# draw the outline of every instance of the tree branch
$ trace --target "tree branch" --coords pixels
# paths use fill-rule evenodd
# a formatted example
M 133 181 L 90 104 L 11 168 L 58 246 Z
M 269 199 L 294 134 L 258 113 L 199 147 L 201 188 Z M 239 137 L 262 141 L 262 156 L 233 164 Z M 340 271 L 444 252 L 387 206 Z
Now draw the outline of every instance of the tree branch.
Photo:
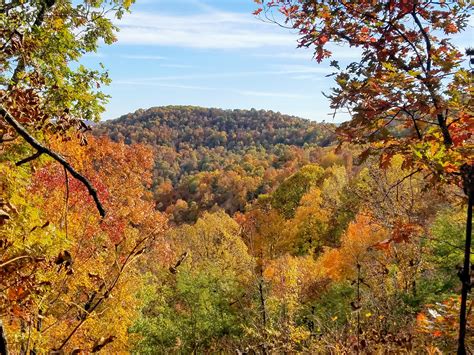
M 36 159 L 42 155 L 42 152 L 38 151 L 37 152 L 30 156 L 19 161 L 14 165 L 19 166 L 20 166 L 26 163 Z
M 6 261 L 1 264 L 0 265 L 0 269 L 8 265 L 9 264 L 21 259 L 27 258 L 31 258 L 32 259 L 33 257 L 29 255 L 23 255 L 21 256 L 15 257 Z M 1 355 L 1 351 L 0 353 Z
M 54 6 L 56 0 L 44 0 L 42 3 L 33 25 L 35 27 L 40 27 L 43 23 L 45 15 L 48 10 Z M 22 56 L 18 58 L 18 62 L 7 90 L 11 90 L 14 86 L 18 84 L 20 77 L 20 73 L 24 71 L 26 67 L 25 58 Z
M 416 13 L 416 5 L 414 5 L 413 10 L 411 14 L 416 23 L 420 30 L 425 41 L 426 47 L 427 56 L 426 71 L 429 73 L 431 69 L 431 42 L 428 35 L 424 29 Z
M 46 154 L 62 165 L 73 177 L 81 182 L 87 189 L 94 201 L 101 217 L 105 217 L 106 213 L 99 199 L 97 192 L 88 179 L 75 170 L 61 155 L 49 149 L 43 145 L 32 136 L 1 104 L 0 107 L 0 115 L 2 115 L 6 122 L 10 124 L 21 137 L 41 154 Z
M 88 318 L 88 316 L 94 312 L 110 295 L 118 283 L 126 268 L 129 264 L 135 260 L 134 256 L 139 256 L 141 253 L 139 249 L 146 241 L 155 236 L 159 228 L 157 227 L 144 237 L 138 241 L 129 253 L 121 265 L 117 264 L 118 268 L 118 272 L 111 284 L 107 288 L 100 298 L 96 302 L 95 304 L 90 307 L 85 315 L 75 327 L 71 331 L 58 348 L 52 350 L 61 351 L 64 347 Z
M 409 111 L 408 111 L 405 107 L 401 109 L 408 115 L 409 115 L 413 122 L 414 127 L 416 131 L 418 138 L 421 140 L 423 137 L 419 128 L 417 124 L 417 120 L 415 118 L 414 114 Z

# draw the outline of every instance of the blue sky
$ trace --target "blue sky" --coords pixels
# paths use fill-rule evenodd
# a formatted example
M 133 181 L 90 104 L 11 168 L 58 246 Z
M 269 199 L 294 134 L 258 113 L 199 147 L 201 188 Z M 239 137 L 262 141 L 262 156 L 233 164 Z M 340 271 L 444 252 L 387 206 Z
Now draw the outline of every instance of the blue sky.
M 296 49 L 297 33 L 258 20 L 251 13 L 257 8 L 253 0 L 138 0 L 132 7 L 132 12 L 116 22 L 120 29 L 117 42 L 110 46 L 101 46 L 97 53 L 88 55 L 83 60 L 85 65 L 105 64 L 113 81 L 105 91 L 112 96 L 103 118 L 110 119 L 143 108 L 166 105 L 194 105 L 210 107 L 274 110 L 318 121 L 340 122 L 348 118 L 343 115 L 332 118 L 328 101 L 321 92 L 328 92 L 333 80 L 324 76 L 331 72 L 328 61 L 319 64 L 312 60 L 312 50 Z M 340 47 L 332 47 L 334 58 L 343 63 L 359 57 L 357 50 Z M 458 40 L 463 43 L 469 38 L 466 33 Z

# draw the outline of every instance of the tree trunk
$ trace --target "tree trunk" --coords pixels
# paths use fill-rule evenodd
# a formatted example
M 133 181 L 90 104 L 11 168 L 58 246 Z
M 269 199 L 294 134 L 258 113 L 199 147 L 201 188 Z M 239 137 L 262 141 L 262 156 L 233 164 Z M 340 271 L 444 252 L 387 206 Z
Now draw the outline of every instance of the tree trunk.
M 0 354 L 3 355 L 8 355 L 8 344 L 7 342 L 5 330 L 3 326 L 3 323 L 0 319 Z
M 464 187 L 464 191 L 468 197 L 468 202 L 466 226 L 465 253 L 464 258 L 464 263 L 461 275 L 462 288 L 461 295 L 460 318 L 459 323 L 460 325 L 457 355 L 466 355 L 466 347 L 465 342 L 467 323 L 467 301 L 471 286 L 471 266 L 470 262 L 472 235 L 472 210 L 474 202 L 474 166 L 466 164 L 461 167 L 461 173 L 463 177 Z
M 448 147 L 452 146 L 453 142 L 446 122 L 446 117 L 442 114 L 438 114 L 437 117 L 438 123 L 440 128 L 443 135 L 443 140 L 445 145 Z
M 263 286 L 263 282 L 262 279 L 259 283 L 259 287 L 260 305 L 262 317 L 262 322 L 264 329 L 266 326 L 267 321 L 266 318 L 266 313 L 265 302 Z
M 263 344 L 262 345 L 262 354 L 265 355 L 267 354 L 266 347 L 267 334 L 266 332 L 267 318 L 265 301 L 264 286 L 263 271 L 263 267 L 261 264 L 259 267 L 259 272 L 260 276 L 258 286 L 260 301 L 260 311 L 261 311 L 264 340 Z

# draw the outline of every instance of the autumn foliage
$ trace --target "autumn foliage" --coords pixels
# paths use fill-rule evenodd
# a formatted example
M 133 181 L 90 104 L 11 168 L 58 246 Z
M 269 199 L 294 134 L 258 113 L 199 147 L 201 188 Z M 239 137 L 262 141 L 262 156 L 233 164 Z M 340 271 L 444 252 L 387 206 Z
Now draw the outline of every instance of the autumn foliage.
M 465 29 L 472 6 L 462 1 L 257 1 L 256 16 L 268 16 L 273 11 L 300 34 L 299 46 L 314 47 L 317 62 L 330 57 L 329 43 L 342 43 L 362 49 L 362 59 L 343 68 L 333 60 L 336 86 L 328 97 L 334 110 L 349 109 L 352 119 L 342 125 L 318 124 L 271 111 L 229 110 L 171 106 L 142 110 L 90 128 L 85 120 L 98 118 L 107 97 L 97 89 L 108 81 L 107 74 L 70 65 L 84 52 L 95 50 L 99 39 L 112 43 L 114 28 L 108 17 L 91 18 L 91 6 L 108 5 L 119 18 L 131 1 L 88 2 L 76 6 L 66 1 L 11 2 L 0 10 L 5 23 L 2 63 L 14 76 L 2 74 L 0 140 L 0 350 L 15 353 L 255 353 L 451 353 L 474 348 L 472 297 L 468 298 L 472 276 L 470 250 L 465 248 L 466 195 L 472 197 L 467 171 L 472 161 L 471 73 L 463 68 L 462 53 L 449 41 L 449 36 Z M 88 36 L 77 38 L 73 35 L 82 29 Z M 458 339 L 465 325 L 464 343 Z

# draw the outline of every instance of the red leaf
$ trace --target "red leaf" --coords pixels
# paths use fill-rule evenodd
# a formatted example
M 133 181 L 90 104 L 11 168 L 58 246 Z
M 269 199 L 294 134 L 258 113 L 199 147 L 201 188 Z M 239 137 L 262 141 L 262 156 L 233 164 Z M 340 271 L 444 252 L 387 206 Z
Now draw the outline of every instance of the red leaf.
M 325 35 L 323 35 L 319 37 L 319 41 L 321 45 L 326 44 L 324 43 L 328 42 L 329 38 Z

